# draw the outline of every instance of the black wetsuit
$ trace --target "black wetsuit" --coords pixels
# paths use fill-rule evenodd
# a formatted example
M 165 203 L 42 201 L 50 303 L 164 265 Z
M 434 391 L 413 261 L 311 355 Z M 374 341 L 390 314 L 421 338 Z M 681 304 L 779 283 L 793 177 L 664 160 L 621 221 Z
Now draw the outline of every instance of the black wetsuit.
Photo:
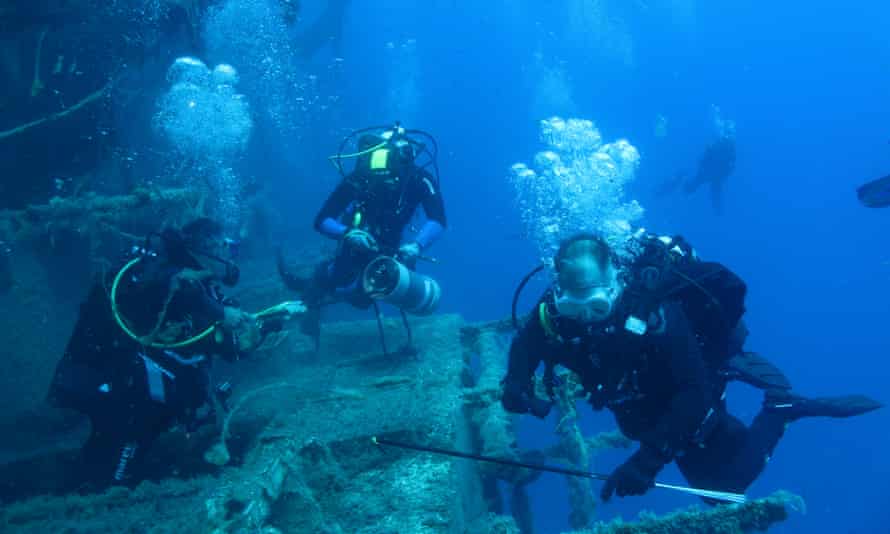
M 423 249 L 431 245 L 446 225 L 444 203 L 436 180 L 424 170 L 413 167 L 413 171 L 404 178 L 399 186 L 391 188 L 369 185 L 374 183 L 375 178 L 355 172 L 346 177 L 328 197 L 314 220 L 315 229 L 333 239 L 339 239 L 354 226 L 356 214 L 360 214 L 359 228 L 373 236 L 379 247 L 379 252 L 350 250 L 346 247 L 341 247 L 336 257 L 320 266 L 316 274 L 316 287 L 328 294 L 334 293 L 360 307 L 371 305 L 371 301 L 359 291 L 357 285 L 359 276 L 367 264 L 379 254 L 393 255 L 397 253 L 405 230 L 409 226 L 419 207 L 423 209 L 426 220 L 414 238 Z M 310 302 L 315 299 L 307 297 Z
M 612 410 L 622 434 L 640 443 L 641 452 L 662 466 L 675 459 L 684 475 L 693 486 L 728 491 L 743 491 L 760 473 L 783 432 L 785 420 L 772 413 L 761 411 L 749 429 L 727 411 L 722 396 L 726 383 L 716 366 L 704 354 L 691 327 L 682 303 L 678 301 L 664 301 L 646 335 L 634 334 L 623 328 L 627 315 L 616 313 L 610 321 L 586 327 L 575 321 L 556 316 L 549 290 L 540 301 L 550 310 L 545 316 L 552 326 L 548 333 L 539 313 L 534 313 L 511 344 L 503 401 L 506 410 L 544 414 L 543 401 L 534 397 L 532 379 L 538 365 L 543 362 L 568 368 L 578 374 L 594 408 Z M 735 339 L 732 346 L 740 347 L 744 339 Z
M 196 343 L 180 348 L 166 350 L 143 346 L 124 333 L 115 320 L 111 310 L 109 294 L 113 278 L 120 271 L 116 270 L 105 279 L 96 281 L 81 308 L 77 322 L 64 354 L 57 366 L 48 397 L 56 405 L 77 410 L 90 417 L 92 432 L 82 451 L 81 477 L 100 486 L 113 482 L 135 482 L 143 476 L 138 470 L 145 451 L 159 435 L 178 422 L 189 424 L 195 422 L 195 412 L 209 401 L 210 383 L 209 369 L 211 353 L 232 359 L 237 356 L 234 339 L 225 335 L 219 343 L 213 334 Z M 170 292 L 171 279 L 183 269 L 154 258 L 143 260 L 129 268 L 121 279 L 117 300 L 120 313 L 131 329 L 141 336 L 153 331 Z M 179 340 L 193 336 L 224 317 L 223 299 L 214 286 L 205 282 L 189 280 L 181 282 L 167 305 L 165 324 L 182 324 Z
M 735 139 L 728 137 L 722 137 L 706 148 L 700 159 L 695 177 L 684 184 L 684 190 L 688 195 L 706 183 L 710 184 L 713 207 L 718 213 L 722 211 L 723 204 L 722 199 L 724 185 L 728 177 L 735 171 L 736 152 Z

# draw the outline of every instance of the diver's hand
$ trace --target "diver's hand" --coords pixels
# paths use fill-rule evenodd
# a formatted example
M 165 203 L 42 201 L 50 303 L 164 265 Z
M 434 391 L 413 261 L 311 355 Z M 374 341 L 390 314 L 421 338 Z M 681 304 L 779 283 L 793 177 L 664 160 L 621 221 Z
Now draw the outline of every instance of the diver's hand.
M 502 405 L 506 411 L 514 413 L 530 413 L 535 416 L 542 419 L 547 417 L 552 407 L 552 403 L 538 398 L 534 394 L 530 394 L 522 389 L 521 385 L 512 380 L 508 379 L 503 383 Z
M 307 308 L 302 301 L 298 300 L 286 301 L 276 305 L 258 314 L 260 317 L 279 316 L 285 319 L 289 319 L 298 314 L 305 313 Z
M 353 229 L 346 233 L 343 238 L 343 243 L 350 248 L 356 251 L 369 252 L 374 252 L 378 250 L 378 246 L 374 237 L 366 231 L 358 229 Z
M 262 326 L 262 322 L 254 315 L 232 307 L 224 307 L 224 319 L 221 326 L 225 330 L 231 334 L 233 342 L 239 353 L 249 353 L 259 346 L 263 339 Z
M 656 455 L 644 447 L 642 447 L 615 470 L 606 481 L 601 491 L 601 498 L 604 502 L 609 500 L 614 493 L 621 497 L 633 495 L 642 495 L 655 485 L 655 477 L 665 464 Z
M 420 255 L 421 249 L 419 243 L 414 242 L 404 244 L 399 248 L 398 255 L 400 260 L 405 263 L 414 263 Z
M 259 321 L 261 333 L 263 337 L 283 330 L 286 322 L 294 318 L 296 315 L 305 313 L 308 310 L 301 300 L 283 302 L 257 314 L 255 316 Z

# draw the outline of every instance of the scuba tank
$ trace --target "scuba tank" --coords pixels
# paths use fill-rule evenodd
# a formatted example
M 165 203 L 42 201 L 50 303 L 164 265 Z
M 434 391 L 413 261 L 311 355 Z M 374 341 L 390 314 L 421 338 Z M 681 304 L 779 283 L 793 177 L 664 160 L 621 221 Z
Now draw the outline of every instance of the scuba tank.
M 368 264 L 362 275 L 362 285 L 365 293 L 373 299 L 383 301 L 393 305 L 405 311 L 418 315 L 428 315 L 434 312 L 438 305 L 441 294 L 440 286 L 434 279 L 411 270 L 391 256 L 379 256 Z

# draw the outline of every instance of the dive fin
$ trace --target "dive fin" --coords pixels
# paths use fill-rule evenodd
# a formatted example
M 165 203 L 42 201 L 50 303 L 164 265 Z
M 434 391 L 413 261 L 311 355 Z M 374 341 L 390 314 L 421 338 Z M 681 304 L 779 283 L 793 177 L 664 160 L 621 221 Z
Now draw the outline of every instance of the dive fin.
M 743 352 L 730 358 L 721 374 L 729 380 L 737 380 L 748 384 L 756 388 L 764 390 L 790 390 L 792 386 L 787 377 L 773 364 L 758 354 L 751 352 Z
M 807 398 L 794 395 L 768 395 L 765 405 L 765 409 L 779 413 L 785 416 L 790 422 L 805 417 L 822 417 L 845 418 L 864 414 L 883 407 L 882 403 L 863 395 L 854 395 L 834 397 L 812 398 Z

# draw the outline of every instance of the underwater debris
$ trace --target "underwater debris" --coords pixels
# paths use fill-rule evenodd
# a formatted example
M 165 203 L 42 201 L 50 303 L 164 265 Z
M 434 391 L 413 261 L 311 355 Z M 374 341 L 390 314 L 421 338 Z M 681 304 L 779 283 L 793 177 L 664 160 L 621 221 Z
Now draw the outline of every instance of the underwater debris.
M 32 98 L 37 96 L 41 93 L 45 86 L 40 77 L 41 62 L 42 48 L 49 27 L 45 26 L 41 28 L 39 33 L 35 55 L 34 74 L 30 93 Z
M 112 84 L 110 82 L 98 90 L 86 96 L 82 99 L 74 104 L 62 110 L 47 115 L 43 117 L 6 130 L 0 131 L 0 140 L 16 135 L 45 123 L 54 121 L 65 117 L 85 107 L 106 95 Z
M 104 196 L 91 193 L 77 197 L 54 197 L 47 204 L 31 205 L 21 210 L 0 210 L 0 235 L 11 241 L 25 241 L 37 239 L 45 235 L 49 229 L 67 228 L 76 231 L 92 228 L 99 222 L 107 226 L 125 226 L 129 223 L 138 223 L 138 217 L 133 210 L 151 207 L 153 220 L 156 225 L 157 212 L 185 212 L 186 217 L 195 210 L 191 207 L 200 202 L 200 194 L 194 190 L 185 188 L 153 190 L 138 188 L 128 195 Z
M 329 400 L 333 401 L 342 400 L 362 400 L 366 398 L 362 392 L 353 388 L 334 387 L 331 391 L 331 395 L 322 400 Z
M 290 388 L 301 389 L 300 387 L 294 384 L 286 383 L 273 383 L 256 388 L 244 394 L 226 416 L 222 428 L 219 441 L 205 452 L 204 459 L 209 463 L 219 466 L 225 465 L 230 461 L 231 457 L 226 444 L 229 434 L 229 429 L 232 418 L 249 400 L 261 394 L 274 389 Z
M 559 447 L 569 466 L 575 469 L 585 469 L 591 464 L 591 452 L 585 439 L 577 424 L 576 400 L 584 393 L 575 373 L 560 373 L 558 384 L 552 388 L 556 407 L 560 419 L 556 426 L 556 433 L 559 437 Z M 569 525 L 573 528 L 584 528 L 593 522 L 596 504 L 591 493 L 590 480 L 576 477 L 566 477 L 568 488 L 570 506 Z
M 743 504 L 733 504 L 721 505 L 706 509 L 695 507 L 660 516 L 649 513 L 641 513 L 638 521 L 629 523 L 618 520 L 608 523 L 599 523 L 591 529 L 576 531 L 570 534 L 651 534 L 672 533 L 695 534 L 743 534 L 756 531 L 765 531 L 773 525 L 786 520 L 790 511 L 803 511 L 805 506 L 802 498 L 785 491 L 778 491 L 767 497 L 749 501 Z
M 229 426 L 237 415 L 248 420 L 247 403 L 268 401 L 280 414 L 245 433 L 257 437 L 244 440 L 238 461 L 219 469 L 204 465 L 195 476 L 144 482 L 134 489 L 119 488 L 97 495 L 50 495 L 0 506 L 0 531 L 33 532 L 113 532 L 145 530 L 147 525 L 156 532 L 213 532 L 221 534 L 248 532 L 410 532 L 414 533 L 471 532 L 519 533 L 534 520 L 517 509 L 517 517 L 502 515 L 504 496 L 510 500 L 511 508 L 520 506 L 528 496 L 522 483 L 508 486 L 506 495 L 497 494 L 500 481 L 474 463 L 416 454 L 385 454 L 370 443 L 369 435 L 390 436 L 401 441 L 423 436 L 460 448 L 505 457 L 497 448 L 512 446 L 515 417 L 505 414 L 494 391 L 503 368 L 509 321 L 467 326 L 456 316 L 435 316 L 419 321 L 418 338 L 428 356 L 421 365 L 410 359 L 385 368 L 337 366 L 339 361 L 354 354 L 355 339 L 370 339 L 376 332 L 375 321 L 335 323 L 339 343 L 324 346 L 323 357 L 295 365 L 285 359 L 290 374 L 243 394 L 228 414 Z M 424 380 L 424 388 L 370 386 L 373 377 L 419 376 L 419 368 L 436 376 L 437 380 Z M 291 335 L 279 349 L 279 355 L 292 358 L 311 343 Z M 585 439 L 588 449 L 625 443 L 617 432 Z M 274 277 L 245 296 L 260 302 L 276 298 L 265 292 L 279 282 Z M 471 357 L 479 357 L 483 376 L 470 382 L 464 363 Z M 330 410 L 332 396 L 364 395 L 362 402 L 345 402 Z M 464 391 L 479 389 L 473 403 L 458 403 Z M 750 508 L 746 513 L 777 514 L 771 507 Z M 273 393 L 290 387 L 301 390 L 300 397 Z M 627 530 L 614 533 L 675 532 L 670 530 Z M 686 525 L 682 521 L 652 525 Z
M 371 386 L 378 388 L 385 388 L 413 382 L 414 378 L 407 376 L 394 375 L 390 376 L 384 376 L 372 381 Z

